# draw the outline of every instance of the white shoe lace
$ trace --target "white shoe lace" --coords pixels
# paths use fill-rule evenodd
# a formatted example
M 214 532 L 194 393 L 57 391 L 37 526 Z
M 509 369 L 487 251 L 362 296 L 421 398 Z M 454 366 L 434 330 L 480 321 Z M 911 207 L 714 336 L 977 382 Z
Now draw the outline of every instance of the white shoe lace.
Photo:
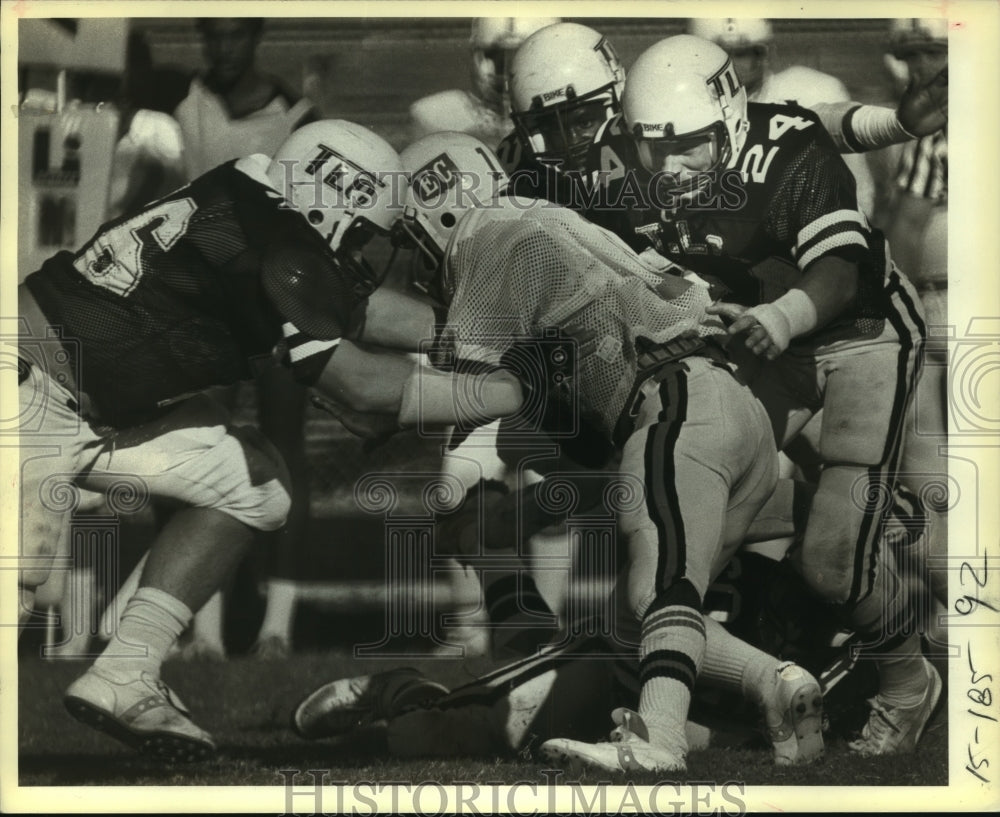
M 876 697 L 868 700 L 871 710 L 869 718 L 862 731 L 861 738 L 858 743 L 880 747 L 890 740 L 893 733 L 899 733 L 900 729 L 892 720 L 888 711 Z

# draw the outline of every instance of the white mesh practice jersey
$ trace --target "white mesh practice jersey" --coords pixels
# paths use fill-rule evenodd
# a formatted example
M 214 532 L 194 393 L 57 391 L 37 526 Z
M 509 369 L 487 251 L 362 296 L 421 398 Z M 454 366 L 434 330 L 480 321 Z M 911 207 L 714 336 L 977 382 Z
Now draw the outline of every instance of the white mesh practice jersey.
M 447 247 L 444 274 L 445 289 L 452 293 L 448 316 L 448 335 L 458 358 L 496 364 L 519 338 L 544 336 L 555 328 L 577 342 L 575 383 L 566 384 L 576 392 L 583 410 L 599 419 L 609 441 L 640 373 L 640 351 L 678 339 L 726 335 L 721 322 L 704 312 L 710 300 L 707 288 L 684 280 L 681 267 L 674 267 L 678 275 L 652 270 L 619 238 L 567 209 L 549 203 L 503 200 L 464 215 Z

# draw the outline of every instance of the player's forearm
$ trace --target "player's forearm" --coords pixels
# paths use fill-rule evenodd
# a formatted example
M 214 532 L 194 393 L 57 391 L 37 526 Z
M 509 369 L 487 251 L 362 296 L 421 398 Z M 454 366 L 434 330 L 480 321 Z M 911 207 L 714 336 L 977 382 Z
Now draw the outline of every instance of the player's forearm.
M 315 384 L 316 389 L 354 412 L 391 415 L 397 418 L 400 426 L 476 424 L 488 422 L 515 414 L 523 401 L 521 385 L 513 375 L 503 369 L 483 374 L 445 373 L 419 364 L 412 356 L 378 347 L 364 347 L 345 339 L 330 358 Z
M 468 374 L 448 373 L 422 366 L 414 370 L 403 387 L 398 416 L 402 427 L 422 425 L 481 425 L 516 414 L 523 403 L 523 392 L 519 381 L 511 373 L 501 369 L 483 374 Z
M 814 263 L 804 275 L 799 285 L 800 289 L 808 296 L 816 311 L 815 325 L 811 328 L 817 329 L 827 325 L 841 315 L 855 300 L 858 284 L 858 269 L 857 264 L 835 256 L 827 256 Z
M 403 387 L 418 364 L 414 359 L 403 353 L 377 347 L 366 347 L 346 339 L 341 341 L 313 384 L 318 391 L 355 412 L 397 415 L 402 397 Z
M 353 335 L 358 340 L 383 347 L 408 351 L 418 351 L 422 341 L 428 341 L 434 338 L 437 324 L 441 317 L 430 300 L 383 286 L 375 290 L 357 312 L 358 323 Z
M 831 103 L 815 103 L 812 107 L 842 153 L 855 153 L 875 150 L 912 140 L 915 136 L 904 129 L 895 110 L 873 105 L 861 105 L 855 101 Z

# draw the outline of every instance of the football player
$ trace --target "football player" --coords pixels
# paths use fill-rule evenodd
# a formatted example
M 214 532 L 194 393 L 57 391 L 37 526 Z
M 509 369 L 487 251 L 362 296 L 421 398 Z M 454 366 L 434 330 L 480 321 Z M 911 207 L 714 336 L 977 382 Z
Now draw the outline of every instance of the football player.
M 568 467 L 579 461 L 644 485 L 618 511 L 618 528 L 629 550 L 615 597 L 624 609 L 614 636 L 623 649 L 639 647 L 639 711 L 616 710 L 617 742 L 594 744 L 557 736 L 540 746 L 545 758 L 591 764 L 603 769 L 675 771 L 684 768 L 687 745 L 685 730 L 691 691 L 700 672 L 741 688 L 752 688 L 766 713 L 778 762 L 807 762 L 822 753 L 820 689 L 812 676 L 738 640 L 701 612 L 706 589 L 742 540 L 750 522 L 774 492 L 778 459 L 765 412 L 731 370 L 718 340 L 728 337 L 721 324 L 707 316 L 708 288 L 650 269 L 620 240 L 565 208 L 494 194 L 502 178 L 487 147 L 463 134 L 438 134 L 409 146 L 402 157 L 412 176 L 410 199 L 401 227 L 438 270 L 448 313 L 442 339 L 457 366 L 503 366 L 523 376 L 531 396 L 521 413 L 503 422 L 501 437 L 536 433 L 559 442 Z M 329 684 L 309 696 L 296 710 L 297 731 L 313 735 L 331 712 L 343 723 L 345 698 L 371 706 L 371 678 Z M 642 628 L 636 640 L 629 641 L 627 622 Z
M 704 276 L 725 299 L 710 310 L 731 320 L 730 334 L 745 335 L 745 347 L 765 362 L 751 385 L 770 415 L 779 448 L 783 448 L 821 407 L 824 411 L 820 450 L 823 466 L 799 555 L 807 582 L 823 599 L 843 606 L 851 624 L 877 651 L 881 687 L 862 737 L 852 747 L 868 754 L 912 750 L 937 703 L 942 686 L 938 673 L 920 654 L 919 638 L 907 635 L 912 613 L 901 594 L 888 555 L 877 548 L 882 522 L 894 484 L 903 422 L 921 360 L 925 327 L 915 291 L 889 258 L 885 242 L 857 209 L 854 182 L 814 113 L 798 106 L 750 103 L 729 56 L 715 44 L 686 34 L 658 42 L 637 59 L 626 86 L 622 115 L 605 126 L 592 147 L 592 166 L 602 171 L 603 195 L 589 215 L 609 225 L 637 250 L 649 249 Z
M 366 433 L 424 422 L 456 423 L 462 416 L 452 398 L 454 386 L 484 387 L 481 421 L 503 416 L 522 402 L 518 381 L 501 373 L 481 375 L 421 372 L 411 358 L 393 348 L 432 334 L 436 314 L 429 302 L 375 289 L 380 281 L 360 252 L 373 233 L 385 233 L 400 210 L 404 186 L 398 154 L 375 133 L 351 123 L 333 120 L 310 124 L 289 137 L 271 159 L 258 154 L 224 164 L 142 210 L 106 224 L 77 252 L 58 252 L 19 287 L 21 336 L 19 372 L 21 416 L 33 420 L 21 435 L 21 622 L 31 610 L 34 589 L 46 579 L 66 505 L 56 498 L 69 481 L 93 491 L 111 491 L 125 476 L 143 491 L 184 503 L 152 543 L 138 589 L 125 608 L 109 647 L 66 692 L 65 704 L 75 717 L 145 752 L 167 759 L 198 759 L 215 751 L 213 738 L 193 722 L 160 677 L 162 659 L 199 608 L 235 568 L 254 530 L 275 530 L 283 524 L 289 505 L 285 469 L 274 447 L 253 430 L 232 425 L 227 413 L 200 391 L 250 377 L 255 363 L 282 344 L 296 376 L 326 396 L 323 401 L 351 428 Z M 382 411 L 385 426 L 373 429 L 368 411 Z
M 778 71 L 774 71 L 775 51 L 772 26 L 769 20 L 758 18 L 698 18 L 689 21 L 688 33 L 714 42 L 728 52 L 733 59 L 735 68 L 746 89 L 749 101 L 778 103 L 793 101 L 804 107 L 813 108 L 816 103 L 840 103 L 849 101 L 850 97 L 843 83 L 835 77 L 805 66 L 793 65 Z M 873 178 L 865 157 L 860 154 L 848 154 L 843 158 L 856 180 L 859 207 L 870 218 L 873 211 L 875 190 Z
M 419 99 L 410 106 L 411 138 L 415 139 L 442 130 L 462 131 L 473 135 L 491 145 L 496 144 L 509 130 L 508 64 L 516 48 L 532 33 L 557 22 L 558 18 L 534 17 L 475 18 L 472 23 L 469 45 L 472 90 L 447 90 Z
M 517 192 L 578 209 L 589 199 L 589 180 L 582 172 L 590 169 L 584 160 L 590 141 L 600 126 L 619 112 L 626 74 L 612 44 L 596 30 L 574 23 L 557 23 L 532 34 L 513 56 L 510 75 L 511 115 L 515 128 L 502 141 L 496 151 Z M 875 150 L 940 130 L 947 117 L 947 74 L 943 72 L 911 84 L 902 95 L 896 110 L 850 102 L 816 101 L 812 107 L 832 136 L 840 151 L 847 153 Z
M 473 18 L 469 42 L 471 90 L 452 89 L 436 93 L 415 101 L 410 108 L 410 141 L 440 131 L 459 131 L 468 133 L 494 146 L 509 129 L 509 63 L 516 49 L 530 34 L 558 22 L 558 18 L 539 17 Z M 473 494 L 494 490 L 506 490 L 514 479 L 507 466 L 496 455 L 494 447 L 496 431 L 495 425 L 472 430 L 462 444 L 445 451 L 442 468 L 444 474 L 457 480 Z M 467 654 L 503 651 L 506 647 L 487 637 L 484 627 L 486 616 L 477 606 L 469 609 L 456 608 L 453 618 L 460 623 L 446 633 L 445 641 L 459 644 Z M 455 595 L 475 597 L 480 592 L 479 579 L 469 571 L 463 572 L 456 565 L 448 577 Z M 524 598 L 547 614 L 552 614 L 537 589 L 525 587 Z M 486 598 L 486 607 L 495 607 L 493 598 Z
M 501 143 L 497 153 L 512 180 L 513 191 L 526 196 L 545 199 L 576 209 L 583 208 L 591 196 L 583 158 L 596 131 L 620 111 L 626 75 L 612 44 L 598 32 L 581 24 L 564 22 L 550 25 L 532 34 L 515 53 L 510 71 L 511 115 L 515 128 Z M 837 134 L 841 151 L 874 149 L 909 137 L 907 128 L 920 132 L 940 125 L 948 87 L 934 74 L 908 88 L 896 111 L 852 103 L 815 105 L 823 123 Z M 510 494 L 506 503 L 520 502 L 522 509 L 531 501 L 530 495 Z M 546 597 L 552 609 L 559 609 L 558 597 L 550 592 Z M 759 546 L 781 553 L 788 543 Z M 494 506 L 503 503 L 503 498 L 493 497 Z M 790 466 L 783 456 L 784 468 Z

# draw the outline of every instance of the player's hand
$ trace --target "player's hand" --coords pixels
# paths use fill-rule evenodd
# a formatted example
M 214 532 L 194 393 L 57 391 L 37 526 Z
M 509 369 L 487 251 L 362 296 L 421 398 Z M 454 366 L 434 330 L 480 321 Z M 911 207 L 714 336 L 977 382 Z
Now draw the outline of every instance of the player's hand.
M 897 117 L 905 130 L 917 137 L 929 135 L 942 129 L 948 123 L 948 70 L 947 66 L 927 82 L 918 85 L 917 77 L 912 77 L 906 90 L 901 98 L 897 111 Z
M 706 307 L 706 312 L 720 316 L 731 322 L 727 330 L 730 336 L 746 333 L 745 345 L 756 355 L 772 360 L 778 357 L 788 346 L 791 334 L 787 323 L 782 314 L 770 304 L 765 304 L 751 308 L 738 304 L 718 302 Z
M 314 406 L 331 414 L 349 431 L 357 436 L 367 440 L 383 440 L 400 430 L 398 422 L 394 416 L 387 414 L 378 414 L 357 412 L 331 397 L 313 392 L 310 396 L 310 400 Z
M 735 321 L 747 311 L 748 307 L 743 305 L 729 302 L 718 301 L 706 307 L 706 313 L 719 316 L 729 323 Z

